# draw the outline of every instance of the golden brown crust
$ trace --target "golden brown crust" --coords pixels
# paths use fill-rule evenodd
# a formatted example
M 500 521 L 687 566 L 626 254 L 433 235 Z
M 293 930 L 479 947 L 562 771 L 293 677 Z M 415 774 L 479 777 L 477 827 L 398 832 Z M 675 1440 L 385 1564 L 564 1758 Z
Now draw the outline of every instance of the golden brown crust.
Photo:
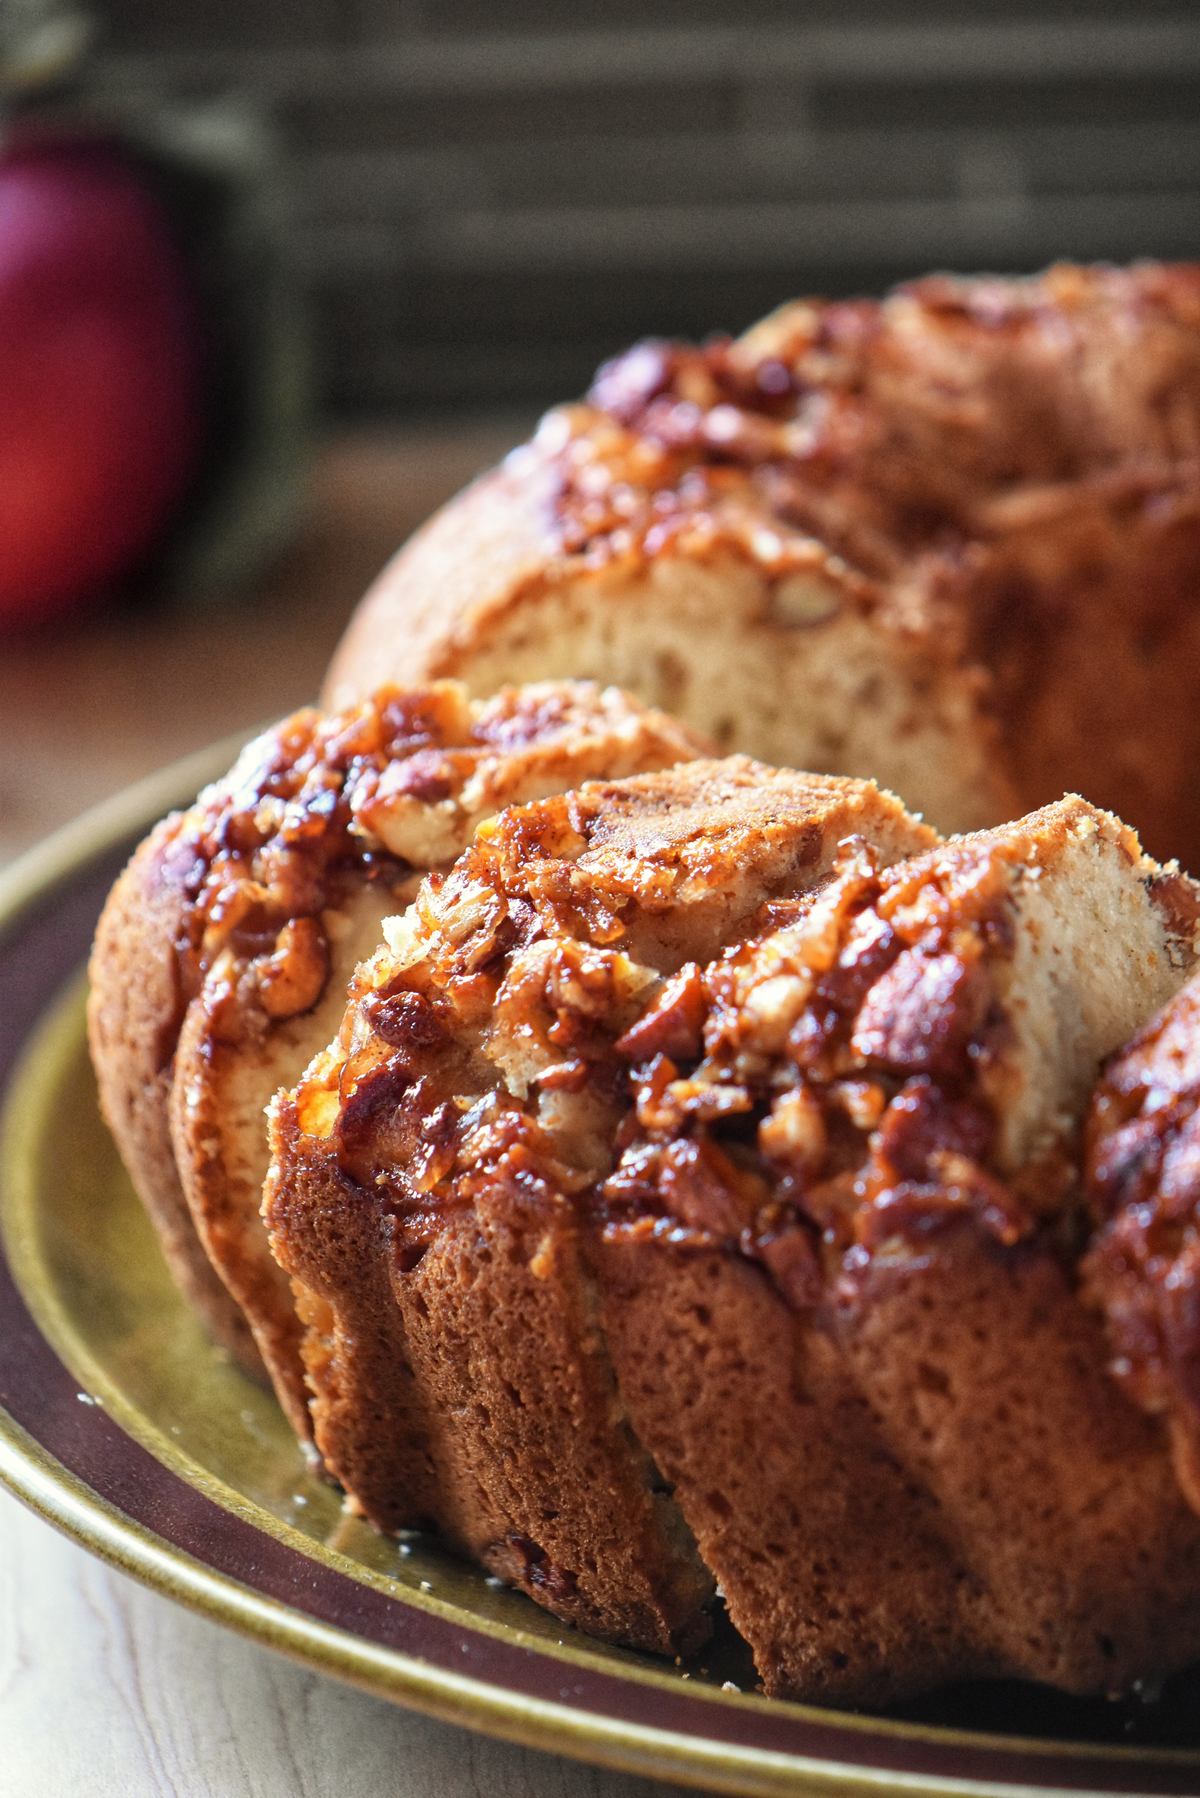
M 827 1326 L 798 1317 L 755 1268 L 718 1249 L 600 1237 L 596 1243 L 606 1339 L 634 1428 L 670 1481 L 707 1564 L 720 1584 L 731 1620 L 749 1645 L 767 1693 L 819 1702 L 884 1703 L 937 1684 L 950 1666 L 963 1678 L 997 1671 L 998 1663 L 971 1625 L 976 1588 L 936 1510 L 891 1453 Z
M 216 1339 L 249 1372 L 262 1379 L 264 1370 L 247 1322 L 200 1245 L 178 1175 L 170 1133 L 169 1110 L 175 1042 L 187 999 L 180 986 L 177 949 L 184 903 L 182 892 L 162 878 L 184 829 L 179 815 L 162 822 L 141 846 L 111 892 L 97 930 L 89 971 L 88 1030 L 102 1109 L 139 1196 L 150 1215 L 174 1278 Z
M 845 1295 L 837 1321 L 837 1339 L 859 1391 L 886 1423 L 886 1440 L 910 1479 L 931 1494 L 946 1534 L 986 1597 L 976 1613 L 977 1636 L 1006 1671 L 1078 1692 L 1118 1693 L 1149 1673 L 1186 1666 L 1200 1648 L 1200 1526 L 1181 1495 L 1157 1432 L 1128 1403 L 1106 1375 L 1101 1334 L 1055 1254 L 1043 1242 L 1002 1249 L 961 1225 L 939 1239 L 936 1251 L 901 1266 L 876 1261 Z
M 390 1220 L 386 1211 L 300 1128 L 292 1096 L 279 1093 L 269 1117 L 273 1165 L 286 1164 L 292 1176 L 286 1186 L 271 1171 L 267 1191 L 273 1245 L 287 1244 L 278 1262 L 293 1279 L 298 1314 L 303 1325 L 301 1348 L 311 1392 L 311 1430 L 317 1441 L 326 1444 L 326 1463 L 352 1493 L 365 1489 L 381 1495 L 372 1519 L 382 1528 L 394 1530 L 425 1525 L 439 1514 L 441 1485 L 435 1459 L 434 1420 L 413 1375 L 403 1328 L 398 1326 L 390 1302 Z M 365 1420 L 353 1454 L 336 1452 L 337 1418 L 342 1408 Z
M 516 456 L 471 484 L 459 505 L 438 511 L 397 555 L 374 589 L 380 596 L 369 609 L 358 610 L 327 677 L 322 698 L 331 708 L 353 703 L 365 690 L 394 678 L 402 665 L 429 671 L 423 678 L 459 677 L 456 652 L 484 630 L 496 608 L 516 607 L 524 596 L 542 584 L 552 548 L 558 477 L 552 461 L 528 454 Z M 405 570 L 410 559 L 418 574 L 410 581 Z
M 328 677 L 339 702 L 382 677 L 456 673 L 482 689 L 499 678 L 579 671 L 618 679 L 699 722 L 723 744 L 796 765 L 879 776 L 946 829 L 972 828 L 1079 787 L 1133 821 L 1156 853 L 1200 857 L 1190 775 L 1200 751 L 1200 714 L 1190 701 L 1200 630 L 1191 598 L 1200 576 L 1200 273 L 1145 263 L 1126 270 L 1059 266 L 1030 281 L 928 279 L 876 302 L 789 305 L 739 340 L 703 348 L 646 343 L 602 371 L 586 403 L 552 412 L 536 439 L 432 521 L 387 569 L 353 620 Z M 813 690 L 830 686 L 830 668 L 863 671 L 873 700 L 846 691 L 837 721 L 814 711 Z M 729 628 L 721 650 L 738 700 L 724 709 L 695 644 Z M 881 692 L 898 702 L 884 729 L 873 728 Z M 776 668 L 779 697 L 762 676 Z
M 336 1027 L 353 964 L 377 947 L 383 915 L 408 900 L 417 874 L 455 855 L 479 819 L 512 799 L 555 790 L 589 774 L 659 766 L 698 752 L 696 737 L 612 691 L 568 683 L 502 692 L 486 703 L 471 702 L 460 686 L 444 683 L 417 690 L 386 689 L 342 714 L 299 713 L 251 744 L 229 776 L 152 836 L 119 883 L 99 929 L 92 969 L 92 1040 L 107 1116 L 176 1269 L 218 1337 L 238 1348 L 248 1365 L 256 1361 L 245 1318 L 297 1432 L 307 1430 L 307 1399 L 290 1285 L 272 1260 L 258 1214 L 267 1153 L 262 1109 L 281 1082 L 293 1078 Z
M 278 1254 L 297 1280 L 310 1327 L 304 1349 L 314 1393 L 313 1430 L 325 1462 L 374 1522 L 391 1529 L 435 1522 L 451 1542 L 564 1618 L 600 1635 L 663 1653 L 695 1648 L 706 1636 L 710 1584 L 667 1500 L 655 1497 L 637 1447 L 616 1416 L 616 1394 L 589 1312 L 574 1220 L 550 1180 L 538 1183 L 524 1168 L 518 1198 L 502 1176 L 494 1181 L 468 1216 L 454 1217 L 418 1257 L 383 1191 L 359 1184 L 298 1129 L 294 1102 L 282 1094 L 274 1109 L 275 1164 L 268 1185 L 268 1213 Z M 491 1350 L 499 1322 L 509 1349 L 501 1361 Z

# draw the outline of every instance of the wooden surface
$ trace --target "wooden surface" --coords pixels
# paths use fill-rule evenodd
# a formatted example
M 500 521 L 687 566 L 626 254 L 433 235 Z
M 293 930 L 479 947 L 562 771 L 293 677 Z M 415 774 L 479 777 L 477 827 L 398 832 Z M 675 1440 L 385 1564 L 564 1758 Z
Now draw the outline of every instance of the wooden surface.
M 653 1798 L 672 1789 L 499 1744 L 420 1718 L 309 1673 L 182 1610 L 89 1557 L 0 1492 L 0 1793 L 17 1798 L 150 1798 L 327 1798 Z M 298 546 L 248 600 L 219 610 L 110 616 L 35 642 L 0 643 L 0 863 L 129 781 L 230 731 L 260 723 L 310 698 L 346 613 L 370 576 L 422 515 L 515 440 L 520 422 L 336 445 L 320 459 Z

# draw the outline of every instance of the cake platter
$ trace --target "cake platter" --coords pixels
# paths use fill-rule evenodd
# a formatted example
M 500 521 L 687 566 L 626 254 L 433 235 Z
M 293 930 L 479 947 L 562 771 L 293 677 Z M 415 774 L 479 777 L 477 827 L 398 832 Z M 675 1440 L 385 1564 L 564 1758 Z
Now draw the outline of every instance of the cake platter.
M 698 1663 L 673 1665 L 584 1639 L 425 1538 L 390 1542 L 344 1512 L 338 1493 L 306 1470 L 275 1401 L 208 1345 L 176 1294 L 100 1118 L 84 1040 L 84 963 L 107 888 L 147 825 L 229 765 L 235 745 L 225 743 L 106 804 L 27 857 L 0 884 L 0 1480 L 51 1523 L 149 1586 L 314 1668 L 450 1722 L 604 1765 L 736 1793 L 1047 1793 L 1194 1794 L 1200 1790 L 1200 1674 L 1181 1677 L 1150 1703 L 1076 1702 L 1020 1685 L 961 1687 L 894 1715 L 854 1715 L 762 1699 L 732 1631 L 721 1631 Z

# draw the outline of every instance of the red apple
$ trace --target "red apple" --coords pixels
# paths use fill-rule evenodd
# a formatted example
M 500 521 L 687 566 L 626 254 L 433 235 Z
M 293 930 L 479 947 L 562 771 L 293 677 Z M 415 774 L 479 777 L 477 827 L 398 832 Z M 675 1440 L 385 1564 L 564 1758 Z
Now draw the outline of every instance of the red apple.
M 94 142 L 26 139 L 0 149 L 0 626 L 39 622 L 97 599 L 140 561 L 159 539 L 195 473 L 203 437 L 203 333 L 191 280 L 166 211 L 136 163 L 114 146 Z

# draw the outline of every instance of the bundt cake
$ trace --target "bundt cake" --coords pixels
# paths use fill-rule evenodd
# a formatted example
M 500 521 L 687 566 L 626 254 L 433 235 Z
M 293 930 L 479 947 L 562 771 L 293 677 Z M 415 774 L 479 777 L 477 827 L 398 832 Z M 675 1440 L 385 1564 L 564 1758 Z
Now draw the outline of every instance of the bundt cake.
M 95 939 L 88 1027 L 104 1111 L 178 1280 L 219 1341 L 273 1382 L 299 1438 L 379 1528 L 429 1527 L 561 1617 L 618 1643 L 681 1655 L 704 1642 L 718 1591 L 769 1693 L 855 1703 L 890 1701 L 952 1677 L 1026 1675 L 1072 1691 L 1117 1691 L 1200 1656 L 1200 886 L 1140 848 L 1200 867 L 1200 605 L 1200 267 L 1058 268 L 1028 281 L 925 279 L 876 302 L 789 305 L 735 342 L 637 347 L 417 534 L 365 599 L 327 676 L 325 704 L 269 730 L 194 806 L 159 825 L 115 886 Z
M 230 774 L 152 832 L 117 883 L 99 925 L 91 964 L 90 1039 L 105 1114 L 176 1276 L 217 1337 L 252 1369 L 265 1360 L 296 1431 L 308 1433 L 307 1397 L 298 1352 L 299 1331 L 288 1281 L 271 1257 L 259 1214 L 267 1157 L 264 1108 L 277 1087 L 293 1082 L 339 1027 L 351 972 L 380 942 L 382 918 L 408 901 L 420 874 L 454 858 L 480 819 L 515 800 L 557 792 L 585 778 L 665 767 L 702 749 L 688 730 L 615 692 L 579 683 L 546 684 L 471 702 L 461 685 L 447 682 L 410 690 L 386 689 L 341 713 L 300 712 L 249 745 Z
M 352 623 L 329 676 L 327 697 L 342 705 L 384 680 L 458 676 L 481 694 L 503 681 L 586 675 L 612 681 L 692 722 L 721 745 L 787 765 L 878 778 L 947 832 L 1001 821 L 1077 787 L 1133 823 L 1152 852 L 1200 868 L 1200 815 L 1192 785 L 1200 751 L 1200 357 L 1200 268 L 1146 264 L 1127 269 L 1060 266 L 1033 280 L 922 280 L 878 303 L 790 304 L 738 340 L 695 349 L 646 343 L 602 370 L 586 402 L 551 412 L 534 440 L 438 514 L 388 568 Z
M 1200 888 L 1144 857 L 1131 830 L 1075 797 L 1005 827 L 945 843 L 874 785 L 782 772 L 736 757 L 607 783 L 510 809 L 483 826 L 449 873 L 429 879 L 354 980 L 339 1037 L 274 1104 L 264 1211 L 276 1256 L 295 1283 L 317 1447 L 355 1505 L 384 1529 L 428 1524 L 563 1618 L 636 1647 L 682 1650 L 702 1639 L 715 1584 L 770 1693 L 859 1703 L 894 1698 L 951 1677 L 1021 1673 L 1073 1690 L 1114 1690 L 1200 1653 L 1200 1521 L 1180 1491 L 1162 1432 L 1110 1378 L 1102 1322 L 1077 1289 L 1089 1232 L 1077 1137 L 1100 1062 L 1182 986 L 1200 951 Z

